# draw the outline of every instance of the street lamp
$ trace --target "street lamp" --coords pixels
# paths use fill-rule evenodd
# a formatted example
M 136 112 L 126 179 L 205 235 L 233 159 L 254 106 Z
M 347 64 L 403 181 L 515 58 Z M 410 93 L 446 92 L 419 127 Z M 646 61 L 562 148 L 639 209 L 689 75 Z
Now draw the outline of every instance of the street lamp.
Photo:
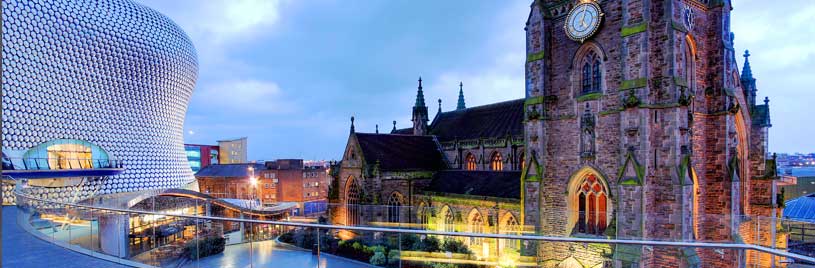
M 257 193 L 257 189 L 258 179 L 255 175 L 254 171 L 254 167 L 251 163 L 248 168 L 249 174 L 249 182 L 252 189 L 252 194 L 251 199 L 258 199 Z M 257 203 L 260 203 L 259 199 Z

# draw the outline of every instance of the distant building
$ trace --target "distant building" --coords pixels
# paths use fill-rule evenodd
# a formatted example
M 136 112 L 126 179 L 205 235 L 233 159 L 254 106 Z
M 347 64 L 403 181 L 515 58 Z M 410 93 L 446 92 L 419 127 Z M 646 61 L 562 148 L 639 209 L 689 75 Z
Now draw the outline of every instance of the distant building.
M 247 163 L 247 137 L 243 137 L 235 139 L 227 140 L 219 140 L 218 145 L 221 151 L 220 162 L 224 164 L 239 163 Z
M 212 164 L 219 164 L 219 146 L 211 145 L 185 144 L 185 150 L 189 164 L 193 172 L 196 172 L 203 168 Z
M 303 159 L 280 159 L 275 161 L 268 161 L 263 164 L 247 163 L 211 165 L 204 167 L 196 173 L 200 191 L 219 198 L 258 199 L 264 205 L 269 205 L 280 202 L 296 202 L 299 209 L 296 214 L 321 212 L 326 210 L 329 179 L 326 166 L 303 166 Z

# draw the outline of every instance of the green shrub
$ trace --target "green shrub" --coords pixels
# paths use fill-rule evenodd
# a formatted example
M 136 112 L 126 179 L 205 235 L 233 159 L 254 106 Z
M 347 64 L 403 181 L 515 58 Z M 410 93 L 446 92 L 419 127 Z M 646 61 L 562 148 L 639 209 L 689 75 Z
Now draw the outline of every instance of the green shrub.
M 446 252 L 459 253 L 468 254 L 472 254 L 472 253 L 462 241 L 456 239 L 446 238 L 445 238 L 443 243 L 441 247 L 441 251 Z
M 405 250 L 419 250 L 420 245 L 421 247 L 421 242 L 418 235 L 414 234 L 402 234 L 401 237 L 401 248 Z
M 353 239 L 352 240 L 342 241 L 338 242 L 338 247 L 336 253 L 341 256 L 353 259 L 364 262 L 369 262 L 371 257 L 374 255 L 373 251 L 362 243 L 361 240 Z
M 218 236 L 209 236 L 207 237 L 201 238 L 188 241 L 185 245 L 184 255 L 190 259 L 197 258 L 201 258 L 221 253 L 224 251 L 226 239 L 222 237 Z
M 375 251 L 374 255 L 370 258 L 369 262 L 373 265 L 380 266 L 382 266 L 386 264 L 386 256 L 385 256 L 383 251 Z
M 436 237 L 430 236 L 428 237 L 427 237 L 421 241 L 421 246 L 417 249 L 422 251 L 429 252 L 436 252 L 440 250 L 440 243 L 439 241 Z
M 393 267 L 398 266 L 398 264 L 400 261 L 400 252 L 401 251 L 392 249 L 392 250 L 389 251 L 387 260 L 388 266 Z

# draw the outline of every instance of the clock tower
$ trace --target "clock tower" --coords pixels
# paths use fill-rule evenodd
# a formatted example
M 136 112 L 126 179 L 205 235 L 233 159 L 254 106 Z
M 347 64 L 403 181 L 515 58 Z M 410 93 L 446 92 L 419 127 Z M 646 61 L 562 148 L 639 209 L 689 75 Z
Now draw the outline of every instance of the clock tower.
M 542 235 L 606 237 L 633 239 L 689 241 L 748 241 L 742 227 L 749 225 L 739 215 L 773 216 L 778 212 L 773 196 L 775 187 L 769 169 L 765 169 L 766 129 L 770 125 L 757 122 L 756 105 L 746 101 L 739 78 L 730 26 L 730 1 L 677 0 L 538 0 L 533 2 L 526 26 L 525 135 L 527 162 L 522 177 L 523 223 Z M 602 246 L 544 242 L 527 246 L 524 254 L 538 254 L 542 266 L 579 264 L 588 267 L 692 267 L 699 266 L 733 267 L 749 262 L 745 252 L 663 247 L 646 248 L 638 246 Z M 765 232 L 775 234 L 772 223 L 767 225 Z

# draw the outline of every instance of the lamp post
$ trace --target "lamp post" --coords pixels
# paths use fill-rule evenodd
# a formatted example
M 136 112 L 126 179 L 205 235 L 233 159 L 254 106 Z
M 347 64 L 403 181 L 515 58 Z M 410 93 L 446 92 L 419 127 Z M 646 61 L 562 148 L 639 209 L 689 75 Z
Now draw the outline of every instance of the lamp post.
M 248 168 L 249 174 L 250 174 L 249 179 L 250 187 L 251 185 L 252 194 L 250 198 L 253 200 L 258 200 L 260 203 L 257 193 L 258 178 L 255 175 L 254 171 L 254 167 L 250 164 Z

